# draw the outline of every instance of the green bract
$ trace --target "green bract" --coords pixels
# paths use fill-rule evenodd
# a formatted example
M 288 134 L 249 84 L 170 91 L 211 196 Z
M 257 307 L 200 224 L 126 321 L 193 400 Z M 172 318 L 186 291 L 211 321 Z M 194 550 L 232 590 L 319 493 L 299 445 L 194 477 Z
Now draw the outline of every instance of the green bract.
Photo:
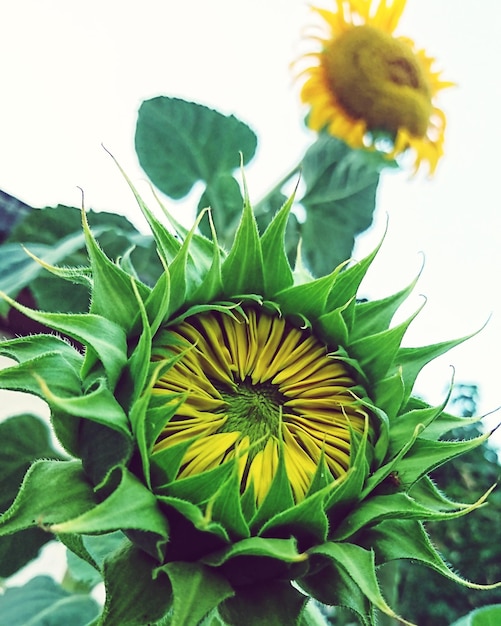
M 292 200 L 284 205 L 261 236 L 247 197 L 234 243 L 228 254 L 218 246 L 215 231 L 212 240 L 182 228 L 166 214 L 175 235 L 158 220 L 133 190 L 154 235 L 164 272 L 152 288 L 139 281 L 127 255 L 115 263 L 105 256 L 82 217 L 91 270 L 48 268 L 73 282 L 91 283 L 91 306 L 88 314 L 62 314 L 33 311 L 9 300 L 20 311 L 57 332 L 4 341 L 0 351 L 19 363 L 0 372 L 0 386 L 39 395 L 50 405 L 53 429 L 72 461 L 39 460 L 29 469 L 14 504 L 0 519 L 1 535 L 38 525 L 56 534 L 71 550 L 103 573 L 107 592 L 102 625 L 140 625 L 158 622 L 189 626 L 202 622 L 247 625 L 309 623 L 307 597 L 352 609 L 364 625 L 374 624 L 374 608 L 395 615 L 380 593 L 376 575 L 379 565 L 404 557 L 425 564 L 449 578 L 476 588 L 450 571 L 429 540 L 421 522 L 459 517 L 482 505 L 486 496 L 471 505 L 452 502 L 437 490 L 427 474 L 431 469 L 481 444 L 488 435 L 469 441 L 441 441 L 448 430 L 472 423 L 443 413 L 444 405 L 432 407 L 410 395 L 417 376 L 423 366 L 464 339 L 418 348 L 401 348 L 402 337 L 413 318 L 391 328 L 391 318 L 415 285 L 380 301 L 356 302 L 357 290 L 375 255 L 314 281 L 300 266 L 292 272 L 282 243 Z M 166 356 L 158 359 L 159 341 L 184 320 L 215 311 L 243 320 L 249 307 L 284 317 L 290 325 L 314 336 L 346 363 L 363 393 L 353 399 L 365 412 L 367 423 L 362 432 L 349 425 L 349 469 L 334 479 L 322 455 L 304 498 L 293 497 L 283 454 L 279 455 L 272 482 L 262 502 L 256 503 L 241 487 L 237 456 L 208 470 L 177 477 L 191 439 L 165 448 L 160 455 L 151 453 L 160 433 L 187 397 L 171 393 L 169 408 L 152 391 L 181 358 L 162 344 Z M 124 531 L 123 545 L 98 563 L 89 549 L 89 536 Z

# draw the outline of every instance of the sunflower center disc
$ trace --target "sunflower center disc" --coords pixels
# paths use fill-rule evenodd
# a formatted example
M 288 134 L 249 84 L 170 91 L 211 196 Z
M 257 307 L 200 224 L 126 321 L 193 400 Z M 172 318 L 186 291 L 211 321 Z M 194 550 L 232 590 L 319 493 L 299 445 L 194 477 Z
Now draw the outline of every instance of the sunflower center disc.
M 243 436 L 247 435 L 252 443 L 257 443 L 257 450 L 265 446 L 267 436 L 278 437 L 279 431 L 282 401 L 282 396 L 276 387 L 270 383 L 253 384 L 248 380 L 239 383 L 236 390 L 230 393 L 220 392 L 227 405 L 227 420 L 221 432 L 240 431 Z M 262 446 L 258 443 L 262 440 Z
M 426 134 L 432 109 L 430 86 L 426 78 L 424 70 L 409 44 L 370 26 L 363 25 L 347 31 L 329 43 L 322 58 L 331 88 L 342 106 L 355 118 L 365 120 L 369 129 L 396 133 L 400 128 L 404 128 L 417 137 L 422 137 Z

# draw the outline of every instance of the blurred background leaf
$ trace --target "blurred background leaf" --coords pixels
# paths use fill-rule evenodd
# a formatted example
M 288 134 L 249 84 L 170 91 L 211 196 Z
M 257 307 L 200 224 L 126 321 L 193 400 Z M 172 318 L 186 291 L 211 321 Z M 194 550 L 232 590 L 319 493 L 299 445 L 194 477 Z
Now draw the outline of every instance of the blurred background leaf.
M 351 257 L 356 236 L 367 229 L 372 223 L 376 202 L 376 193 L 379 181 L 379 173 L 382 168 L 392 164 L 382 158 L 381 153 L 362 150 L 352 150 L 343 142 L 325 134 L 320 134 L 317 140 L 306 152 L 302 162 L 302 180 L 306 187 L 306 191 L 300 202 L 306 211 L 306 218 L 301 227 L 302 249 L 305 262 L 315 276 L 327 275 L 338 265 Z
M 98 604 L 90 596 L 69 593 L 51 578 L 46 576 L 37 576 L 23 586 L 6 588 L 0 598 L 0 626 L 86 626 L 96 618 L 100 611 Z
M 49 430 L 44 422 L 36 416 L 28 414 L 23 414 L 9 418 L 0 424 L 0 513 L 6 511 L 14 501 L 26 471 L 35 460 L 40 458 L 53 459 L 62 459 L 61 455 L 54 449 L 51 443 Z M 19 533 L 0 538 L 0 576 L 5 578 L 10 576 L 37 556 L 40 549 L 44 544 L 53 539 L 53 535 L 39 528 L 25 530 Z
M 257 144 L 257 137 L 249 127 L 232 115 L 226 116 L 205 106 L 175 98 L 159 96 L 142 102 L 138 115 L 135 138 L 135 147 L 141 166 L 155 186 L 171 198 L 180 199 L 187 195 L 197 182 L 201 181 L 206 185 L 198 206 L 199 210 L 208 206 L 212 208 L 216 225 L 224 231 L 225 227 L 242 209 L 240 186 L 231 173 L 242 164 L 247 164 L 254 156 Z

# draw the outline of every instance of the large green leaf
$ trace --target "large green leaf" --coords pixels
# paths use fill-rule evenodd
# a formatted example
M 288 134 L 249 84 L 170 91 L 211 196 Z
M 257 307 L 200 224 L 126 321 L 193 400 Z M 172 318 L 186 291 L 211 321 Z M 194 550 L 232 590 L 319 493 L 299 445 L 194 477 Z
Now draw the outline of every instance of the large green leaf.
M 245 164 L 253 157 L 258 139 L 250 128 L 233 116 L 225 116 L 216 111 L 201 105 L 175 98 L 159 96 L 143 102 L 139 110 L 135 139 L 136 150 L 141 165 L 152 181 L 161 191 L 174 198 L 181 198 L 188 194 L 195 183 L 200 180 L 208 184 L 214 181 L 221 174 L 227 174 L 240 166 L 240 153 Z
M 316 142 L 309 148 L 304 157 L 302 167 L 302 177 L 306 187 L 306 192 L 301 201 L 307 212 L 307 218 L 302 227 L 302 248 L 305 259 L 312 272 L 317 276 L 328 274 L 338 265 L 351 257 L 356 235 L 364 231 L 371 225 L 375 208 L 376 194 L 381 166 L 380 157 L 374 157 L 365 150 L 352 150 L 344 143 L 326 134 L 321 134 Z
M 90 597 L 79 594 L 71 594 L 66 591 L 50 577 L 40 576 L 29 581 L 25 586 L 8 588 L 0 596 L 0 623 L 4 626 L 87 626 L 99 613 L 99 608 L 96 602 Z

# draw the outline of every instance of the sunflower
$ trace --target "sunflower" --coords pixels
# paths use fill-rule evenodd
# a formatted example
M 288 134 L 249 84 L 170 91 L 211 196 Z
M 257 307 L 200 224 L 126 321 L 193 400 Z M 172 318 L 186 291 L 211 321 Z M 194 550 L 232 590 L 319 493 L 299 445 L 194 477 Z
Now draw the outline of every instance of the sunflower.
M 153 287 L 140 282 L 128 259 L 116 264 L 103 253 L 82 215 L 90 268 L 50 268 L 63 278 L 91 284 L 91 308 L 85 315 L 35 312 L 9 299 L 18 310 L 86 347 L 84 354 L 57 335 L 22 336 L 0 344 L 0 351 L 19 363 L 0 372 L 0 386 L 36 394 L 49 403 L 55 433 L 70 457 L 67 461 L 38 460 L 28 471 L 14 504 L 0 519 L 0 536 L 41 524 L 102 574 L 108 592 L 101 625 L 163 623 L 193 626 L 204 623 L 290 626 L 309 610 L 308 598 L 352 609 L 364 626 L 374 625 L 374 607 L 396 618 L 379 589 L 377 568 L 394 559 L 407 558 L 429 566 L 450 579 L 475 587 L 451 572 L 429 540 L 422 522 L 459 517 L 481 505 L 487 496 L 470 505 L 449 501 L 434 485 L 426 473 L 438 465 L 481 444 L 488 435 L 465 441 L 442 440 L 447 430 L 472 423 L 443 413 L 447 399 L 435 408 L 411 396 L 414 382 L 422 366 L 464 339 L 418 348 L 401 347 L 402 337 L 414 317 L 392 327 L 392 316 L 414 287 L 415 281 L 398 293 L 373 303 L 359 300 L 356 292 L 377 251 L 349 267 L 339 267 L 317 280 L 291 268 L 283 244 L 292 198 L 279 211 L 261 235 L 248 198 L 230 252 L 221 249 L 209 215 L 212 240 L 180 226 L 166 214 L 177 233 L 161 223 L 133 190 L 153 232 L 164 271 Z M 109 553 L 101 566 L 88 548 L 88 535 L 102 538 L 115 531 L 123 532 L 123 544 Z
M 415 171 L 424 163 L 434 172 L 443 152 L 446 118 L 444 113 L 436 104 L 437 94 L 454 83 L 441 80 L 441 73 L 433 69 L 434 61 L 410 39 L 394 34 L 407 0 L 336 0 L 334 12 L 315 7 L 315 11 L 323 18 L 328 32 L 314 39 L 320 43 L 322 49 L 305 55 L 308 65 L 302 72 L 305 78 L 301 91 L 301 100 L 311 106 L 307 122 L 312 129 L 318 131 L 325 129 L 354 148 L 383 146 L 389 158 L 394 158 L 409 149 L 413 155 Z

